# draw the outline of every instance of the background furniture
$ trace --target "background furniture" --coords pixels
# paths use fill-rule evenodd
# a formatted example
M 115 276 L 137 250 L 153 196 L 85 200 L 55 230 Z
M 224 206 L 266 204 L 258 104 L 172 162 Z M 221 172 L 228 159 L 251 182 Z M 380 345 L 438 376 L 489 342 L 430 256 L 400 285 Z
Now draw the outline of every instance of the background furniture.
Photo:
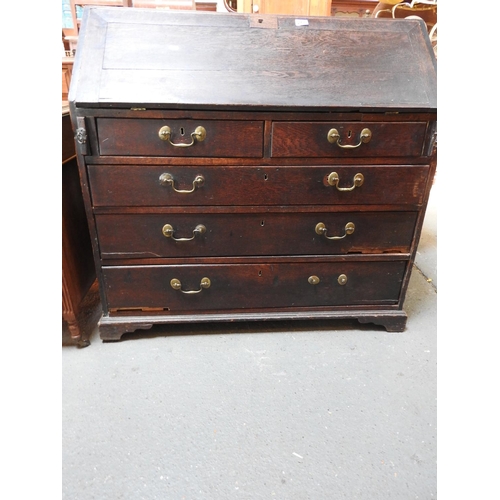
M 429 32 L 437 22 L 437 1 L 421 0 L 410 0 L 402 2 L 393 1 L 379 2 L 373 12 L 374 17 L 381 18 L 391 18 L 398 19 L 418 17 L 424 20 Z
M 436 59 L 437 57 L 437 0 L 411 0 L 404 2 L 400 2 L 396 0 L 388 0 L 379 3 L 373 11 L 372 16 L 378 18 L 407 19 L 422 19 L 426 24 L 431 44 L 433 48 Z
M 330 8 L 331 0 L 239 0 L 238 5 L 237 12 L 267 14 L 285 14 L 305 16 L 326 16 L 330 14 Z
M 74 137 L 69 114 L 69 107 L 63 105 L 62 114 L 62 316 L 70 331 L 71 341 L 80 346 L 88 345 L 88 339 L 83 337 L 82 323 L 83 303 L 96 277 L 89 232 L 82 195 L 75 150 Z
M 379 0 L 275 0 L 238 0 L 235 11 L 243 13 L 276 14 L 282 14 L 306 16 L 338 16 L 369 17 Z M 230 3 L 228 11 L 235 9 Z
M 407 320 L 403 307 L 435 168 L 436 104 L 436 63 L 421 21 L 310 17 L 305 25 L 294 16 L 258 16 L 243 14 L 204 15 L 150 10 L 137 16 L 133 9 L 89 9 L 81 25 L 86 34 L 73 70 L 78 74 L 70 94 L 71 115 L 77 138 L 77 152 L 103 305 L 99 327 L 102 340 L 117 340 L 126 332 L 162 324 L 184 322 L 332 318 L 353 318 L 382 325 L 389 331 L 403 331 Z M 170 47 L 164 41 L 165 30 L 176 43 Z
M 377 0 L 331 0 L 331 16 L 370 17 L 378 3 Z
M 68 97 L 68 93 L 71 79 L 74 54 L 76 51 L 81 20 L 79 14 L 79 10 L 86 6 L 105 7 L 127 7 L 178 10 L 217 11 L 217 0 L 201 0 L 67 0 L 69 12 L 69 16 L 72 20 L 72 28 L 63 27 L 63 41 L 66 51 L 66 55 L 63 59 L 62 64 L 62 100 L 66 101 Z
M 68 101 L 68 96 L 70 85 L 74 59 L 73 57 L 63 57 L 62 62 L 62 101 Z

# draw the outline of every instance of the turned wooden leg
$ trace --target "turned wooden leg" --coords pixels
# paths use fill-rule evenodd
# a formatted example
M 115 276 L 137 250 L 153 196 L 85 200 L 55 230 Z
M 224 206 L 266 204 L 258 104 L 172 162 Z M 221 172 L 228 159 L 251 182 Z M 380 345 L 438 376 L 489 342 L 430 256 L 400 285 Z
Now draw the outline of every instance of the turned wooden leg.
M 81 334 L 79 325 L 77 320 L 75 319 L 68 319 L 66 320 L 70 333 L 71 339 L 76 341 L 81 339 Z

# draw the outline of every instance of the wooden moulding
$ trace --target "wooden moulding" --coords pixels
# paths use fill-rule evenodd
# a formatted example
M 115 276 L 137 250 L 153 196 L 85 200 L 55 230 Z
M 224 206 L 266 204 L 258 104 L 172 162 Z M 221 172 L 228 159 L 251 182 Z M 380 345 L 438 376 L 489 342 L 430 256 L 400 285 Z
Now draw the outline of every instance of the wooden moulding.
M 367 311 L 286 311 L 277 312 L 228 314 L 218 313 L 179 315 L 166 317 L 162 316 L 136 316 L 118 317 L 102 316 L 99 325 L 100 338 L 104 341 L 119 341 L 123 334 L 133 332 L 137 330 L 147 330 L 156 325 L 166 325 L 170 324 L 256 321 L 303 320 L 321 320 L 356 319 L 361 323 L 372 323 L 382 326 L 389 332 L 404 332 L 408 316 L 403 310 L 383 310 L 377 311 L 371 310 Z M 332 322 L 332 330 L 335 330 L 335 324 Z

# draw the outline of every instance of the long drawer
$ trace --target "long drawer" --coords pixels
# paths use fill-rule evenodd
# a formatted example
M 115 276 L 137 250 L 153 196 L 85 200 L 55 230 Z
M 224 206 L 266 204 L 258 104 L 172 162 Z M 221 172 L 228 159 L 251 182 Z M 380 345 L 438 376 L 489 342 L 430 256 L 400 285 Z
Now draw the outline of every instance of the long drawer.
M 398 303 L 406 262 L 402 261 L 319 263 L 305 260 L 303 262 L 273 264 L 267 263 L 249 264 L 155 266 L 103 267 L 104 288 L 106 292 L 111 313 L 143 309 L 150 312 L 156 310 L 164 314 L 179 312 L 219 310 L 241 310 L 255 308 L 306 307 L 356 305 L 388 305 Z
M 109 165 L 89 165 L 88 169 L 93 206 L 187 206 L 216 205 L 220 206 L 253 205 L 389 204 L 418 205 L 423 203 L 429 166 L 387 165 L 374 166 L 358 165 L 263 167 L 235 166 Z
M 263 153 L 263 121 L 175 120 L 145 119 L 128 119 L 98 118 L 97 123 L 99 155 L 138 156 L 235 157 L 261 157 Z
M 418 212 L 277 213 L 276 212 L 247 214 L 223 213 L 175 214 L 117 214 L 95 215 L 102 259 L 131 258 L 227 256 L 276 255 L 317 255 L 359 253 L 409 252 Z
M 380 157 L 403 156 L 415 157 L 421 155 L 427 124 L 423 122 L 319 122 L 274 122 L 272 129 L 272 157 Z

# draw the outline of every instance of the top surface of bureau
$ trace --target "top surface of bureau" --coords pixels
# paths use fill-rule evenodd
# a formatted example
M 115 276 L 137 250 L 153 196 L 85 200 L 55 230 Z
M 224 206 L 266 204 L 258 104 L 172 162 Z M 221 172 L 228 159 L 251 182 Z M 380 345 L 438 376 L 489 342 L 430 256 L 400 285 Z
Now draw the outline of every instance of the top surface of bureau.
M 70 102 L 78 107 L 131 107 L 138 105 L 151 108 L 186 109 L 300 109 L 304 110 L 331 109 L 350 111 L 436 111 L 436 64 L 424 23 L 418 20 L 359 19 L 311 17 L 297 24 L 294 16 L 262 16 L 258 15 L 159 11 L 153 9 L 85 8 L 81 30 L 85 52 L 77 53 L 69 98 Z

